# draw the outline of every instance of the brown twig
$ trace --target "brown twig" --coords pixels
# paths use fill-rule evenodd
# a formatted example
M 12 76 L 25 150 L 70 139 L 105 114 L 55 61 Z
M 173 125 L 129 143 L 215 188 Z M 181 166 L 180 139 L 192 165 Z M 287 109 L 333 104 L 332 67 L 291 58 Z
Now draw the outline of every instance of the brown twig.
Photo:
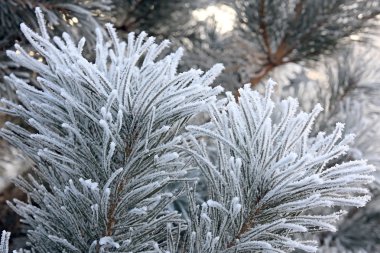
M 272 70 L 276 67 L 285 63 L 284 59 L 293 49 L 289 47 L 286 41 L 286 34 L 283 38 L 280 43 L 275 52 L 272 52 L 268 30 L 265 20 L 266 13 L 265 8 L 265 0 L 261 0 L 259 7 L 259 18 L 260 16 L 259 24 L 261 35 L 263 39 L 264 43 L 265 50 L 267 54 L 266 61 L 267 61 L 255 75 L 250 79 L 250 83 L 255 86 Z M 302 11 L 302 1 L 299 1 L 295 7 L 295 11 L 299 16 Z
M 239 239 L 254 226 L 255 222 L 255 217 L 260 213 L 261 209 L 262 208 L 255 208 L 257 209 L 252 209 L 250 213 L 248 215 L 245 222 L 235 237 L 235 239 Z M 231 247 L 235 246 L 236 240 L 232 241 L 227 245 L 227 248 L 231 248 Z M 257 196 L 256 202 L 252 205 L 253 207 L 257 205 L 260 201 L 261 200 L 261 196 L 259 196 L 258 198 Z

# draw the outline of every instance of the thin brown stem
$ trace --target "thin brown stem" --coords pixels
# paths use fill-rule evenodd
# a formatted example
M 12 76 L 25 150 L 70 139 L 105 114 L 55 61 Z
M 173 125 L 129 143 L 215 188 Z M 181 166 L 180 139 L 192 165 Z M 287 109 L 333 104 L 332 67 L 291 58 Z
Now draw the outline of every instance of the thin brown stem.
M 257 72 L 256 73 L 250 80 L 250 82 L 252 86 L 256 86 L 268 73 L 276 67 L 276 65 L 272 64 L 266 64 Z
M 239 231 L 235 237 L 237 239 L 241 239 L 241 237 L 253 227 L 255 223 L 255 217 L 260 213 L 261 209 L 262 208 L 255 208 L 257 209 L 252 209 L 250 213 L 248 215 L 245 222 L 244 223 Z M 235 241 L 231 241 L 227 246 L 227 248 L 231 248 L 231 247 L 235 246 L 236 240 Z M 258 197 L 256 200 L 255 204 L 252 206 L 256 206 L 259 201 L 260 203 L 261 197 Z
M 261 0 L 259 7 L 259 15 L 260 19 L 259 24 L 262 38 L 264 42 L 264 46 L 267 53 L 267 61 L 257 73 L 250 79 L 250 83 L 255 86 L 272 70 L 276 67 L 285 63 L 289 61 L 283 60 L 295 49 L 288 45 L 286 35 L 282 39 L 275 52 L 272 51 L 270 44 L 270 40 L 267 25 L 265 21 L 265 0 Z M 299 18 L 302 13 L 303 5 L 302 0 L 300 0 L 295 7 L 295 19 Z

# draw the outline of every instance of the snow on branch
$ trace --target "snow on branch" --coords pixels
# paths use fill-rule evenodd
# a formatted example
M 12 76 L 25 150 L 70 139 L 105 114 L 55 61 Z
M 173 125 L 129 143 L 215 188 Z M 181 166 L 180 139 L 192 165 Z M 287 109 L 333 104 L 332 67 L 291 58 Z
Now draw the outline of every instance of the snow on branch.
M 315 242 L 297 240 L 294 234 L 312 231 L 335 230 L 333 224 L 343 212 L 324 215 L 314 215 L 308 211 L 323 207 L 340 206 L 363 206 L 369 199 L 368 191 L 360 186 L 372 181 L 373 177 L 368 174 L 374 169 L 363 161 L 350 161 L 332 166 L 331 162 L 343 155 L 348 149 L 348 145 L 352 140 L 352 136 L 342 137 L 343 124 L 337 124 L 335 130 L 329 135 L 321 133 L 315 138 L 309 136 L 316 116 L 322 109 L 318 104 L 311 113 L 298 112 L 298 102 L 290 97 L 277 106 L 270 98 L 274 83 L 269 80 L 264 97 L 247 86 L 239 90 L 241 96 L 237 102 L 231 94 L 227 94 L 228 100 L 222 108 L 210 103 L 209 110 L 212 124 L 208 123 L 203 126 L 188 126 L 187 130 L 193 134 L 189 138 L 192 156 L 207 179 L 209 199 L 200 206 L 193 200 L 189 209 L 193 215 L 190 224 L 194 234 L 190 244 L 199 252 L 289 252 L 295 248 L 314 253 L 317 249 Z M 200 138 L 210 138 L 216 145 L 216 154 L 212 158 Z
M 29 193 L 34 205 L 16 200 L 9 204 L 25 221 L 32 228 L 29 233 L 30 246 L 38 252 L 97 252 L 117 248 L 120 252 L 154 250 L 156 244 L 164 248 L 167 222 L 175 222 L 177 227 L 184 223 L 177 211 L 168 208 L 181 192 L 181 182 L 186 182 L 187 158 L 183 151 L 173 149 L 180 141 L 186 123 L 193 115 L 206 110 L 206 104 L 213 102 L 221 91 L 221 87 L 213 88 L 209 86 L 223 67 L 219 64 L 206 73 L 194 69 L 177 74 L 177 67 L 182 54 L 182 48 L 169 55 L 160 55 L 169 44 L 168 40 L 156 45 L 153 38 L 144 33 L 139 35 L 129 34 L 127 42 L 120 41 L 111 24 L 105 25 L 110 38 L 105 38 L 100 30 L 96 31 L 97 37 L 95 62 L 91 62 L 82 55 L 85 38 L 76 43 L 66 32 L 60 37 L 49 38 L 46 34 L 45 22 L 40 10 L 36 9 L 41 35 L 35 32 L 22 23 L 20 28 L 30 44 L 44 59 L 41 63 L 29 56 L 21 46 L 15 45 L 20 54 L 13 51 L 7 51 L 8 56 L 15 62 L 37 73 L 41 90 L 12 75 L 5 79 L 16 88 L 21 106 L 4 99 L 2 101 L 6 106 L 2 111 L 18 116 L 31 126 L 26 129 L 9 122 L 0 135 L 28 155 L 38 165 L 37 176 L 18 180 L 17 184 Z M 179 185 L 170 192 L 170 185 Z
M 2 233 L 0 241 L 0 253 L 8 253 L 9 249 L 9 245 L 7 244 L 9 244 L 10 232 L 2 231 Z
M 30 247 L 35 252 L 243 252 L 290 252 L 295 248 L 310 252 L 316 252 L 315 242 L 297 240 L 295 234 L 334 229 L 333 224 L 341 214 L 315 215 L 307 212 L 316 208 L 335 206 L 363 206 L 370 198 L 362 185 L 374 179 L 368 174 L 374 169 L 363 160 L 331 165 L 346 152 L 353 136 L 342 137 L 343 124 L 338 124 L 331 134 L 320 133 L 315 137 L 310 136 L 314 120 L 322 109 L 318 104 L 311 113 L 298 112 L 298 101 L 290 98 L 277 105 L 270 99 L 274 83 L 269 81 L 264 97 L 247 86 L 239 91 L 241 96 L 237 102 L 229 92 L 226 99 L 216 98 L 223 89 L 210 86 L 223 67 L 217 64 L 206 73 L 194 69 L 177 74 L 177 67 L 182 55 L 182 49 L 168 55 L 161 55 L 170 42 L 156 43 L 144 33 L 137 35 L 130 33 L 126 42 L 119 39 L 112 25 L 106 25 L 107 39 L 98 29 L 94 63 L 81 55 L 85 40 L 75 41 L 66 32 L 60 37 L 48 37 L 42 15 L 37 8 L 41 36 L 22 23 L 21 29 L 31 45 L 45 59 L 41 62 L 32 59 L 20 45 L 6 54 L 15 62 L 37 73 L 40 89 L 12 75 L 6 78 L 7 82 L 17 89 L 19 105 L 5 99 L 0 100 L 5 106 L 0 111 L 17 116 L 30 125 L 26 128 L 8 122 L 0 135 L 29 156 L 36 164 L 36 175 L 18 179 L 17 185 L 29 194 L 31 201 L 27 203 L 16 200 L 8 203 L 31 228 L 28 232 Z M 212 120 L 196 126 L 190 125 L 189 119 L 205 111 Z M 197 190 L 194 174 L 206 183 L 207 191 Z M 8 237 L 5 233 L 1 245 L 6 253 Z M 188 203 L 176 210 L 178 197 Z

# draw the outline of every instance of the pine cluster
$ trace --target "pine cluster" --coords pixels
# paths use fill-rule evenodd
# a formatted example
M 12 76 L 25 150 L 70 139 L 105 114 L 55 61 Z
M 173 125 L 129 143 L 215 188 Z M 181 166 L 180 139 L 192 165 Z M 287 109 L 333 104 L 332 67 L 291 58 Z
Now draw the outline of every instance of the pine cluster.
M 30 202 L 15 200 L 8 203 L 30 228 L 28 232 L 28 245 L 18 252 L 291 252 L 295 249 L 311 252 L 317 252 L 318 244 L 307 236 L 314 232 L 335 231 L 334 224 L 344 212 L 341 207 L 362 207 L 370 198 L 369 192 L 364 186 L 374 180 L 370 174 L 374 169 L 363 160 L 341 161 L 353 139 L 352 135 L 343 135 L 344 126 L 339 122 L 329 134 L 322 132 L 312 134 L 313 125 L 322 108 L 317 104 L 309 114 L 301 110 L 296 99 L 288 98 L 277 103 L 272 100 L 274 82 L 269 80 L 263 95 L 247 85 L 239 90 L 240 97 L 236 98 L 229 92 L 223 93 L 221 86 L 210 86 L 223 68 L 219 63 L 206 72 L 194 69 L 183 72 L 177 71 L 183 50 L 168 54 L 163 53 L 169 42 L 155 43 L 155 39 L 142 32 L 138 35 L 129 32 L 127 41 L 121 41 L 112 25 L 106 24 L 107 38 L 100 29 L 96 29 L 95 59 L 91 60 L 83 54 L 85 38 L 76 43 L 69 34 L 51 37 L 40 9 L 36 8 L 39 33 L 22 23 L 21 30 L 33 49 L 43 57 L 43 61 L 35 60 L 22 46 L 15 44 L 16 51 L 7 51 L 7 55 L 17 64 L 37 74 L 38 88 L 13 74 L 5 78 L 6 82 L 16 88 L 19 104 L 3 98 L 1 111 L 20 118 L 29 126 L 25 127 L 10 122 L 1 130 L 0 135 L 31 158 L 35 164 L 35 175 L 17 179 L 16 184 L 28 194 Z M 1 239 L 0 253 L 8 253 L 9 234 L 4 232 Z M 328 207 L 327 212 L 318 212 Z

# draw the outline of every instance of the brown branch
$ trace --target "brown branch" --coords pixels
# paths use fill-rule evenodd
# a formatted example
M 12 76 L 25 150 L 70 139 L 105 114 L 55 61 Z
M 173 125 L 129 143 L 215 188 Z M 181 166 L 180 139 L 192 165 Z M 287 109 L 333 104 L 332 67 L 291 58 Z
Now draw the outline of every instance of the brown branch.
M 283 58 L 287 55 L 289 51 L 286 41 L 286 37 L 284 37 L 280 44 L 277 48 L 277 50 L 273 53 L 271 49 L 267 27 L 267 25 L 264 21 L 265 17 L 265 0 L 261 0 L 259 8 L 259 15 L 260 19 L 259 24 L 261 33 L 267 53 L 267 61 L 257 73 L 250 79 L 250 83 L 255 86 L 272 70 L 277 66 L 283 64 Z
M 121 199 L 120 195 L 124 189 L 127 182 L 129 181 L 130 177 L 127 177 L 122 180 L 121 181 L 116 188 L 116 190 L 114 196 L 114 200 L 111 204 L 109 210 L 107 214 L 107 220 L 106 227 L 105 236 L 110 236 L 114 233 L 113 228 L 116 223 L 115 214 L 115 213 L 117 206 Z M 127 142 L 126 146 L 124 150 L 124 159 L 128 159 L 128 158 L 131 154 L 133 151 L 133 145 L 137 139 L 138 133 L 137 131 L 133 131 L 132 138 L 132 140 Z
M 261 0 L 259 6 L 259 22 L 260 32 L 262 35 L 264 43 L 264 45 L 267 51 L 269 58 L 272 54 L 270 44 L 268 31 L 267 29 L 267 25 L 265 21 L 265 0 Z
M 267 61 L 257 73 L 250 79 L 250 83 L 255 86 L 272 70 L 276 67 L 285 63 L 290 62 L 283 60 L 295 49 L 291 47 L 286 43 L 287 38 L 286 34 L 285 34 L 275 52 L 273 53 L 270 46 L 269 35 L 267 29 L 267 25 L 264 21 L 265 17 L 265 1 L 261 0 L 259 8 L 259 15 L 260 19 L 259 24 L 262 37 L 263 37 L 264 45 L 267 51 Z M 302 13 L 303 7 L 303 2 L 304 1 L 300 0 L 296 5 L 294 9 L 295 13 L 295 19 L 298 19 Z
M 115 195 L 115 200 L 111 202 L 110 208 L 107 214 L 107 220 L 105 236 L 111 236 L 113 232 L 113 226 L 114 226 L 116 222 L 115 216 L 115 212 L 118 202 L 119 204 L 120 198 L 120 194 L 123 190 L 126 182 L 128 180 L 127 178 L 121 182 L 117 187 Z
M 254 76 L 250 79 L 250 84 L 251 82 L 252 86 L 256 86 L 270 71 L 276 67 L 276 65 L 269 63 L 265 65 L 257 72 L 256 72 Z
M 238 233 L 235 237 L 237 239 L 239 239 L 254 226 L 255 221 L 255 217 L 260 213 L 261 209 L 262 208 L 252 209 L 251 211 L 248 215 L 246 219 L 246 221 L 241 228 Z M 231 247 L 235 246 L 236 239 L 235 241 L 231 241 L 227 246 L 227 248 L 231 248 Z M 261 200 L 261 196 L 258 196 L 255 203 L 253 206 L 256 206 L 260 201 Z

